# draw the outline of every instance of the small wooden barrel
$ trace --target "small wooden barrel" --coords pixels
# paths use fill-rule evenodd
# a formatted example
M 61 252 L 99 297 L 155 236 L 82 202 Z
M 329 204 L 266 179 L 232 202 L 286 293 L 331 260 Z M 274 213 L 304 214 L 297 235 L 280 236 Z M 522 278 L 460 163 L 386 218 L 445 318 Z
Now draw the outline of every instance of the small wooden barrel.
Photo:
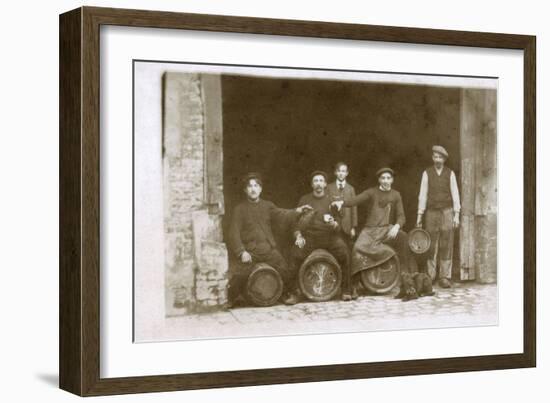
M 253 305 L 265 307 L 275 305 L 283 293 L 283 282 L 279 273 L 271 266 L 265 263 L 257 263 L 254 267 L 248 277 L 246 287 L 246 296 L 248 301 Z
M 431 244 L 431 240 L 430 236 L 428 232 L 420 228 L 415 228 L 409 232 L 408 237 L 408 244 L 411 251 L 416 254 L 422 254 L 428 251 Z
M 334 297 L 339 292 L 342 276 L 342 274 L 340 266 L 332 254 L 323 249 L 316 249 L 305 259 L 300 268 L 298 276 L 299 286 L 302 292 L 309 300 L 318 302 L 323 301 L 327 301 Z
M 364 270 L 360 272 L 360 279 L 363 286 L 370 291 L 377 294 L 384 294 L 390 291 L 398 284 L 400 277 L 400 266 L 398 256 L 393 256 L 392 258 L 377 266 Z

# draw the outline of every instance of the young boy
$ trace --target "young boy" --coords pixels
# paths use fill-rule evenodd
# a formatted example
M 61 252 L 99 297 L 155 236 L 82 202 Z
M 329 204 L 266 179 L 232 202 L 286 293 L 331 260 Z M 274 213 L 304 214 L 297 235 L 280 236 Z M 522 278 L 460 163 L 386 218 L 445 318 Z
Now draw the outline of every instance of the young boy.
M 334 174 L 336 178 L 334 182 L 330 183 L 327 188 L 329 195 L 331 195 L 334 200 L 341 200 L 350 199 L 356 196 L 355 190 L 353 186 L 346 181 L 349 173 L 348 165 L 344 162 L 338 162 L 335 166 Z M 341 210 L 341 215 L 340 222 L 341 228 L 351 246 L 351 241 L 356 237 L 356 230 L 358 223 L 357 207 L 355 206 L 350 208 L 346 207 Z
M 229 305 L 232 306 L 241 294 L 242 290 L 255 263 L 267 263 L 279 272 L 283 280 L 284 288 L 283 296 L 288 292 L 288 285 L 293 282 L 293 275 L 284 258 L 278 250 L 272 230 L 272 221 L 280 219 L 294 219 L 304 212 L 312 208 L 305 205 L 292 210 L 280 209 L 273 202 L 260 199 L 263 183 L 259 173 L 248 173 L 243 180 L 243 190 L 246 195 L 246 199 L 235 207 L 230 227 L 228 243 L 231 251 L 238 260 L 238 264 L 230 278 L 228 293 Z

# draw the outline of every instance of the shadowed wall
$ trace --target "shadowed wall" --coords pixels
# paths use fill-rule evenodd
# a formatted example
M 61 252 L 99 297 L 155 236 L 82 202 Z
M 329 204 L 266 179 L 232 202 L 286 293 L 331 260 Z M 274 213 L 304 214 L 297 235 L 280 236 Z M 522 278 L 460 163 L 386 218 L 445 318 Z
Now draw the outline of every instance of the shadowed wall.
M 350 169 L 349 182 L 355 186 L 357 193 L 378 183 L 374 173 L 381 167 L 389 164 L 396 172 L 394 187 L 402 193 L 407 221 L 405 230 L 412 229 L 416 220 L 417 200 L 422 170 L 431 164 L 431 146 L 436 143 L 445 146 L 451 155 L 447 165 L 460 176 L 460 89 L 430 86 L 317 80 L 277 79 L 222 75 L 224 150 L 224 193 L 227 213 L 224 219 L 226 228 L 233 208 L 243 197 L 239 181 L 240 176 L 249 171 L 258 171 L 264 175 L 264 197 L 282 207 L 295 207 L 301 195 L 311 191 L 308 180 L 309 173 L 316 169 L 326 170 L 333 180 L 333 165 L 340 160 L 348 162 Z M 364 224 L 364 208 L 359 207 L 360 227 Z

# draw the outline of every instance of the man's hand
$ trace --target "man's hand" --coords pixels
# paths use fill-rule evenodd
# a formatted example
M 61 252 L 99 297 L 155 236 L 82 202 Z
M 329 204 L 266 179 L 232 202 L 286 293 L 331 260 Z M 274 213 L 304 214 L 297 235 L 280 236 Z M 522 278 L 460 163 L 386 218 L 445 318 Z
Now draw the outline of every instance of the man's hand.
M 313 208 L 309 205 L 306 204 L 306 205 L 301 206 L 295 209 L 297 210 L 295 210 L 298 214 L 302 214 L 309 211 L 313 210 Z
M 422 214 L 418 214 L 417 217 L 416 227 L 418 228 L 422 228 L 422 219 L 423 215 Z
M 252 256 L 246 251 L 245 251 L 240 255 L 242 263 L 248 263 L 252 262 Z
M 296 236 L 295 245 L 299 247 L 298 248 L 302 249 L 305 246 L 306 242 L 305 238 L 300 234 L 297 234 Z
M 388 232 L 387 235 L 387 239 L 395 239 L 400 229 L 400 225 L 398 224 L 394 224 Z
M 351 228 L 350 232 L 350 236 L 351 238 L 355 238 L 356 234 L 356 232 L 355 228 Z
M 338 227 L 338 223 L 332 215 L 328 215 L 328 220 L 325 222 L 329 225 L 334 229 L 336 229 Z
M 460 218 L 459 213 L 455 213 L 453 219 L 453 228 L 458 228 L 460 225 Z
M 344 203 L 344 201 L 342 200 L 336 200 L 338 201 L 333 201 L 330 206 L 333 207 L 335 205 L 339 212 L 341 210 Z

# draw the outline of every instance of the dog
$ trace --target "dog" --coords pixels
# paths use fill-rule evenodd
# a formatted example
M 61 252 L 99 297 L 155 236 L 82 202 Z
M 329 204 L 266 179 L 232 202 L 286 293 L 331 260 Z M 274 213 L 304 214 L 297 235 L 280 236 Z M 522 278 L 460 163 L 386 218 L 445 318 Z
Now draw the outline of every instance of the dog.
M 402 301 L 409 301 L 424 296 L 433 296 L 434 294 L 431 278 L 425 273 L 401 273 L 401 283 L 399 293 L 394 297 L 402 299 Z
M 416 290 L 419 297 L 426 296 L 431 296 L 435 295 L 433 288 L 432 281 L 430 277 L 427 273 L 414 273 L 414 281 Z

